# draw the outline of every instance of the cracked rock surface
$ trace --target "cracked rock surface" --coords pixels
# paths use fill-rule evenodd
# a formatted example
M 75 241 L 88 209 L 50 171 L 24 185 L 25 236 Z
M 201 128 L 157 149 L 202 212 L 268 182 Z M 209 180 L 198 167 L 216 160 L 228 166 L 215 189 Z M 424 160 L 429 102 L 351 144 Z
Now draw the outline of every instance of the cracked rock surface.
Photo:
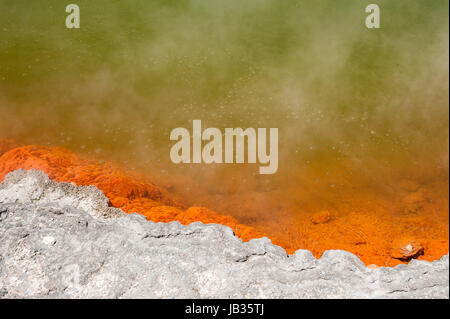
M 205 225 L 198 222 L 185 227 L 178 222 L 154 223 L 137 214 L 127 214 L 107 206 L 107 200 L 96 187 L 80 187 L 51 181 L 43 172 L 18 170 L 8 175 L 0 185 L 0 298 L 211 298 L 449 298 L 449 256 L 443 256 L 438 262 L 413 261 L 408 264 L 390 268 L 369 269 L 353 254 L 339 250 L 327 250 L 319 260 L 308 251 L 302 249 L 289 257 L 282 248 L 273 245 L 266 237 L 245 243 L 235 236 L 230 228 L 214 224 Z

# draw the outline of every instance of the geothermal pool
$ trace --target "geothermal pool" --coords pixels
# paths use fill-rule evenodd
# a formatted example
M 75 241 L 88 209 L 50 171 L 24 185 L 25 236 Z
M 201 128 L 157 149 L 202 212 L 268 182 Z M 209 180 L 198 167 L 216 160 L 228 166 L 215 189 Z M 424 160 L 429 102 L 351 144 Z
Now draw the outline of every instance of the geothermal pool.
M 448 252 L 449 222 L 449 128 L 448 1 L 379 1 L 383 16 L 381 29 L 369 30 L 364 26 L 365 12 L 361 1 L 288 1 L 173 1 L 169 3 L 131 0 L 126 3 L 79 1 L 82 16 L 81 29 L 69 30 L 64 27 L 65 5 L 55 0 L 31 3 L 18 0 L 0 9 L 0 114 L 4 119 L 0 128 L 0 165 L 1 179 L 7 172 L 20 168 L 39 168 L 55 180 L 99 187 L 110 200 L 110 204 L 127 212 L 139 212 L 154 221 L 178 220 L 185 224 L 195 221 L 228 225 L 244 240 L 265 236 L 291 253 L 298 249 L 310 249 L 317 258 L 326 249 L 344 249 L 358 255 L 366 265 L 391 266 L 413 259 L 435 260 Z M 259 175 L 254 165 L 175 164 L 170 161 L 170 132 L 177 127 L 190 127 L 197 118 L 206 127 L 279 128 L 278 172 L 272 175 Z
M 344 249 L 357 255 L 368 266 L 392 266 L 415 259 L 435 261 L 448 252 L 448 197 L 448 182 L 438 180 L 423 184 L 410 180 L 404 180 L 399 184 L 401 188 L 395 192 L 397 197 L 383 198 L 367 192 L 346 190 L 342 193 L 321 190 L 320 196 L 327 196 L 330 202 L 338 202 L 331 210 L 308 209 L 282 204 L 283 196 L 301 198 L 301 193 L 281 194 L 277 191 L 259 192 L 255 190 L 234 194 L 206 194 L 197 191 L 194 201 L 189 198 L 177 197 L 172 188 L 160 187 L 147 178 L 134 172 L 128 172 L 117 165 L 81 157 L 66 149 L 40 146 L 15 147 L 0 156 L 0 181 L 8 173 L 20 168 L 42 170 L 53 180 L 81 185 L 94 185 L 101 189 L 110 201 L 110 205 L 130 213 L 136 212 L 155 222 L 179 221 L 186 225 L 198 221 L 205 223 L 217 223 L 231 227 L 237 236 L 246 241 L 254 238 L 267 237 L 291 254 L 300 249 L 309 249 L 318 259 L 326 249 Z M 183 187 L 195 187 L 193 183 L 185 181 Z M 266 214 L 267 210 L 272 210 L 272 215 Z M 318 207 L 325 204 L 319 201 Z M 281 201 L 273 202 L 275 197 Z

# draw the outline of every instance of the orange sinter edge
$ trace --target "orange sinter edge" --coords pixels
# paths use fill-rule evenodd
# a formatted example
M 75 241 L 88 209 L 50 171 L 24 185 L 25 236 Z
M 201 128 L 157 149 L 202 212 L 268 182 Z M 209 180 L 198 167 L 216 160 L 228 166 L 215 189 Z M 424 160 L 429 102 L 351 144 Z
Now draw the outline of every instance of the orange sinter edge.
M 236 218 L 220 214 L 203 207 L 189 207 L 162 188 L 143 178 L 127 172 L 114 164 L 97 162 L 77 155 L 66 149 L 56 147 L 32 146 L 17 147 L 12 143 L 4 143 L 0 148 L 0 182 L 10 172 L 19 169 L 37 169 L 46 173 L 52 180 L 84 186 L 93 185 L 99 188 L 109 200 L 111 206 L 122 209 L 125 213 L 140 213 L 153 222 L 163 222 L 178 221 L 185 225 L 195 222 L 215 223 L 227 226 L 233 229 L 234 233 L 244 241 L 265 236 L 271 239 L 273 243 L 282 247 L 290 254 L 299 249 L 310 249 L 317 258 L 327 249 L 344 249 L 355 254 L 367 265 L 372 267 L 383 266 L 392 266 L 407 262 L 413 258 L 424 260 L 435 260 L 448 253 L 448 210 L 437 211 L 447 217 L 447 223 L 432 223 L 433 214 L 428 218 L 417 215 L 409 216 L 395 220 L 387 218 L 385 223 L 382 218 L 360 214 L 349 214 L 338 218 L 328 211 L 320 212 L 307 217 L 307 221 L 298 222 L 302 240 L 292 238 L 292 234 L 270 231 L 271 227 L 243 225 Z M 414 236 L 397 236 L 410 225 L 424 232 L 413 232 Z M 414 202 L 418 194 L 412 193 L 410 200 Z M 272 222 L 279 224 L 279 219 Z

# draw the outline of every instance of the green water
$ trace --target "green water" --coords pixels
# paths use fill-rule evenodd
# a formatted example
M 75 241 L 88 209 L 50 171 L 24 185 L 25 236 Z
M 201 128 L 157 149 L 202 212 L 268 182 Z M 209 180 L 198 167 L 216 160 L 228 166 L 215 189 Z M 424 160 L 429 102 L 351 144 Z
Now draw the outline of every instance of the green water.
M 370 1 L 231 0 L 139 1 L 75 0 L 81 10 L 81 29 L 70 30 L 65 27 L 65 1 L 0 0 L 0 114 L 3 119 L 0 129 L 0 136 L 15 139 L 21 143 L 65 146 L 77 152 L 114 159 L 132 168 L 165 172 L 178 169 L 169 159 L 169 131 L 178 126 L 190 128 L 193 119 L 201 119 L 204 125 L 216 127 L 278 127 L 280 156 L 277 176 L 267 177 L 281 188 L 291 180 L 293 172 L 307 170 L 310 164 L 325 168 L 324 172 L 343 160 L 351 175 L 374 177 L 380 171 L 387 175 L 409 167 L 413 173 L 419 169 L 448 176 L 449 81 L 448 48 L 448 0 L 376 1 L 381 9 L 381 29 L 367 29 L 365 7 Z M 216 181 L 230 178 L 219 167 L 202 167 L 203 176 L 195 169 L 183 167 L 181 174 L 194 174 L 195 178 Z M 243 175 L 254 176 L 257 166 L 239 168 Z

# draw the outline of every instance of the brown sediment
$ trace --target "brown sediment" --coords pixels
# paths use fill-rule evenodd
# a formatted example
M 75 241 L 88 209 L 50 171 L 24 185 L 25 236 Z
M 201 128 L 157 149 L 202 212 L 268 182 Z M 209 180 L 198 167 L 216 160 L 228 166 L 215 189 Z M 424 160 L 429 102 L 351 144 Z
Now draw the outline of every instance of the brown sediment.
M 198 221 L 205 223 L 216 223 L 231 227 L 237 236 L 245 241 L 265 236 L 269 237 L 273 243 L 282 246 L 289 254 L 298 249 L 309 249 L 317 258 L 327 249 L 343 249 L 358 255 L 366 265 L 377 266 L 392 266 L 406 262 L 413 258 L 430 261 L 438 259 L 449 251 L 449 243 L 448 204 L 448 181 L 441 181 L 427 187 L 406 180 L 399 203 L 382 202 L 374 195 L 362 193 L 348 201 L 342 201 L 342 194 L 337 194 L 336 200 L 348 204 L 337 206 L 335 211 L 322 210 L 314 211 L 305 211 L 279 210 L 268 218 L 246 218 L 244 202 L 253 200 L 246 194 L 239 199 L 242 204 L 239 211 L 233 212 L 221 210 L 222 214 L 203 207 L 192 207 L 143 176 L 129 172 L 118 166 L 110 163 L 103 163 L 76 155 L 69 150 L 55 147 L 33 146 L 15 147 L 11 144 L 1 149 L 5 152 L 0 158 L 0 181 L 9 172 L 20 168 L 43 170 L 52 180 L 74 183 L 78 185 L 93 185 L 101 189 L 112 205 L 128 213 L 136 212 L 155 222 L 164 222 L 177 221 L 185 225 Z
M 424 254 L 424 248 L 421 243 L 414 239 L 410 239 L 404 238 L 405 239 L 400 239 L 393 242 L 391 254 L 392 257 L 403 261 L 408 261 L 412 259 L 418 258 L 420 256 Z

